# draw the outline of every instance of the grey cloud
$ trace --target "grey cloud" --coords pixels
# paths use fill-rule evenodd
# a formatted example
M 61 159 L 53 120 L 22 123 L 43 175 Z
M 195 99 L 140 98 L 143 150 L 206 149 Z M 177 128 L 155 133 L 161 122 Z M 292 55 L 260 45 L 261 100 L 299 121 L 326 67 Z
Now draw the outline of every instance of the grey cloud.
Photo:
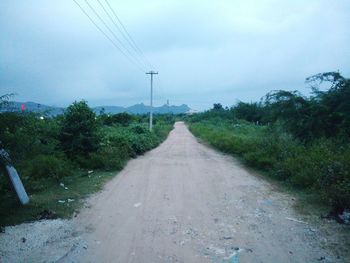
M 279 1 L 275 0 L 259 1 L 160 1 L 140 1 L 110 1 L 141 48 L 160 73 L 155 80 L 155 100 L 158 105 L 169 99 L 171 103 L 186 103 L 196 109 L 205 109 L 217 101 L 230 106 L 238 100 L 257 100 L 271 89 L 300 89 L 304 92 L 309 92 L 303 81 L 308 76 L 322 71 L 338 70 L 346 76 L 350 75 L 350 28 L 350 5 L 348 1 Z M 94 27 L 71 0 L 55 1 L 15 1 L 5 0 L 0 3 L 0 83 L 1 93 L 18 92 L 17 100 L 28 100 L 57 105 L 65 105 L 77 99 L 87 99 L 91 105 L 111 104 L 124 106 L 149 100 L 149 79 L 124 58 Z M 89 0 L 96 5 L 95 0 Z

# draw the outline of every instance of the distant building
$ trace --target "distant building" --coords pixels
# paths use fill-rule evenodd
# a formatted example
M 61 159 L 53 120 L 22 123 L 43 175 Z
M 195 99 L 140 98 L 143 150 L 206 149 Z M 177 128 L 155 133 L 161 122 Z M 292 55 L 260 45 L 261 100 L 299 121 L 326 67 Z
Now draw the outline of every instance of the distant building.
M 191 115 L 195 114 L 199 112 L 198 110 L 191 109 L 186 112 L 185 113 L 185 114 L 190 115 Z

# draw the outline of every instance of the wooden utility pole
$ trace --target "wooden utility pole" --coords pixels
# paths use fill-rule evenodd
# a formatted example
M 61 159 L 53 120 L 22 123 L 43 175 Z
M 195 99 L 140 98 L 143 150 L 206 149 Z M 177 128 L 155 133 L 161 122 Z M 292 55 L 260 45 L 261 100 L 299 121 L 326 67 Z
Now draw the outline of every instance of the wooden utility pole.
M 151 75 L 151 84 L 150 101 L 150 114 L 149 127 L 150 131 L 152 131 L 153 121 L 153 75 L 159 74 L 157 73 L 159 72 L 149 71 L 151 72 L 147 72 L 145 73 Z

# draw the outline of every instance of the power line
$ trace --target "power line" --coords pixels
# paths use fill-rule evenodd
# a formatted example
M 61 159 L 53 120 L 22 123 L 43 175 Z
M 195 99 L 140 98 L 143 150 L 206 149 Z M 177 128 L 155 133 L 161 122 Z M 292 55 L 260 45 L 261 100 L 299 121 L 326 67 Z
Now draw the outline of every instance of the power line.
M 129 57 L 114 41 L 100 28 L 97 24 L 89 15 L 83 8 L 76 0 L 73 0 L 80 9 L 88 18 L 94 25 L 98 30 L 99 31 L 111 42 L 113 46 L 117 48 L 126 58 L 140 70 L 144 72 L 144 70 Z
M 147 67 L 147 63 L 145 63 L 145 62 L 134 47 L 130 42 L 128 38 L 126 38 L 125 34 L 120 28 L 108 11 L 107 11 L 105 7 L 101 2 L 102 1 L 98 0 L 97 1 L 102 8 L 103 10 L 107 15 L 110 20 L 118 30 L 122 36 L 126 41 L 129 45 L 130 46 L 132 51 L 134 51 L 135 55 L 135 57 L 140 63 L 144 64 L 145 67 Z M 126 50 L 127 48 L 123 45 Z
M 85 2 L 88 6 L 101 22 L 107 29 L 112 35 L 126 51 L 135 61 L 137 63 L 139 63 L 132 53 L 126 48 L 122 42 L 116 35 L 113 30 L 110 29 L 110 28 L 104 20 L 98 13 L 94 8 L 88 1 L 89 0 L 85 0 Z
M 133 39 L 131 35 L 129 33 L 119 17 L 118 16 L 112 7 L 109 3 L 108 0 L 105 0 L 109 8 L 112 12 L 116 18 L 119 23 L 126 34 L 127 38 L 131 41 L 128 41 L 130 45 L 134 47 L 134 49 L 138 51 L 138 52 L 141 56 L 152 69 L 152 64 L 149 62 L 147 58 L 141 50 Z

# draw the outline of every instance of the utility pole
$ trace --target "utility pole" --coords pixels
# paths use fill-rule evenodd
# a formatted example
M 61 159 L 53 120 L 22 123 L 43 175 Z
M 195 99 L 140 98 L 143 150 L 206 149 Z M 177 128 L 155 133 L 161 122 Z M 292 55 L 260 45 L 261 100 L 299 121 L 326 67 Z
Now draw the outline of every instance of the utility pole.
M 152 131 L 153 121 L 153 75 L 157 75 L 158 73 L 159 72 L 149 71 L 151 72 L 147 72 L 145 73 L 151 75 L 151 84 L 150 101 L 150 116 L 149 127 L 150 131 Z

